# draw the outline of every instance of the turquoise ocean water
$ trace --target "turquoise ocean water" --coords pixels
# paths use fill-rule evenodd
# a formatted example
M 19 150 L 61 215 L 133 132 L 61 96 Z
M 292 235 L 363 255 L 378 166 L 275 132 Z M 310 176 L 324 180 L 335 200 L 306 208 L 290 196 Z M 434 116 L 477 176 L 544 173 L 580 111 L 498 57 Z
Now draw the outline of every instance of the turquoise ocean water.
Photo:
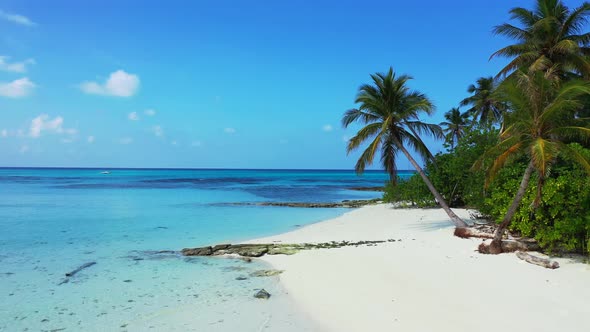
M 106 174 L 98 169 L 0 169 L 0 327 L 0 331 L 304 331 L 314 330 L 314 326 L 292 306 L 275 278 L 250 278 L 241 281 L 236 278 L 267 267 L 259 262 L 247 263 L 236 259 L 216 258 L 185 258 L 173 253 L 157 253 L 164 250 L 176 251 L 183 248 L 226 242 L 233 242 L 285 232 L 301 226 L 341 215 L 346 209 L 306 209 L 252 206 L 230 206 L 222 203 L 269 201 L 327 202 L 378 197 L 381 193 L 354 191 L 346 188 L 382 185 L 387 178 L 383 172 L 368 172 L 360 178 L 350 171 L 222 170 L 151 170 L 115 169 Z M 268 301 L 255 300 L 252 296 L 258 288 L 265 288 L 275 295 Z M 64 274 L 89 261 L 97 263 L 66 280 Z

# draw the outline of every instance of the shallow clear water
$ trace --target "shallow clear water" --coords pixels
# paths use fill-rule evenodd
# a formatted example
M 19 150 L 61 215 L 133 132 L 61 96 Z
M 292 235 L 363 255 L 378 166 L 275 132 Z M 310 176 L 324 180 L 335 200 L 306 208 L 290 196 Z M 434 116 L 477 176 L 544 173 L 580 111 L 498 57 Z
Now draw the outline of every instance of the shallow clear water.
M 250 278 L 240 281 L 235 278 L 266 267 L 260 262 L 246 263 L 240 260 L 223 258 L 185 258 L 173 253 L 156 252 L 226 242 L 232 242 L 284 232 L 303 225 L 334 217 L 347 211 L 343 209 L 307 209 L 249 206 L 230 206 L 218 203 L 269 201 L 303 201 L 326 202 L 377 197 L 380 193 L 355 191 L 346 188 L 382 185 L 387 178 L 382 172 L 369 172 L 361 178 L 348 171 L 189 170 L 112 170 L 109 175 L 95 169 L 0 169 L 0 293 L 3 299 L 0 303 L 0 330 L 11 331 L 37 330 L 95 331 L 191 330 L 200 331 L 298 331 L 313 330 L 313 325 L 293 309 L 276 278 Z M 87 262 L 97 263 L 64 282 L 64 274 Z M 268 301 L 257 300 L 252 296 L 258 288 L 265 288 L 275 295 Z

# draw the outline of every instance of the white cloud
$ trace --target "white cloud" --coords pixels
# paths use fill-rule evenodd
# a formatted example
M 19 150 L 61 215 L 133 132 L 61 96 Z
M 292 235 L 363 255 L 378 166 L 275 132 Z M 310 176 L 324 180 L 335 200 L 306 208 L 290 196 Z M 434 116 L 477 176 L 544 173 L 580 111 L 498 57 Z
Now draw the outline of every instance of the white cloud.
M 178 142 L 174 140 L 174 141 L 171 142 L 171 145 L 175 145 L 174 146 L 178 145 Z
M 62 141 L 60 142 L 68 144 L 69 143 L 71 143 L 75 140 L 72 138 L 64 138 L 60 140 Z
M 224 132 L 228 134 L 232 134 L 236 133 L 236 129 L 235 128 L 227 127 L 228 128 L 224 128 Z
M 328 132 L 332 131 L 333 129 L 332 125 L 328 124 L 327 124 L 323 126 L 322 129 L 323 131 Z
M 25 73 L 27 70 L 27 65 L 34 64 L 36 63 L 34 59 L 27 59 L 23 61 L 19 62 L 14 62 L 10 63 L 7 61 L 11 58 L 7 56 L 0 56 L 0 70 L 3 71 L 21 73 Z
M 164 132 L 161 126 L 157 125 L 152 127 L 152 132 L 153 132 L 155 136 L 162 137 L 164 134 Z
M 193 141 L 191 144 L 191 146 L 195 147 L 199 147 L 202 146 L 202 142 L 197 140 L 198 141 Z
M 95 137 L 93 136 L 88 136 L 87 138 L 87 142 L 90 143 L 94 143 L 95 139 Z
M 131 112 L 130 114 L 129 112 L 128 119 L 134 121 L 135 121 L 139 120 L 139 116 L 137 112 Z
M 350 139 L 351 138 L 345 135 L 343 136 L 342 137 L 342 141 L 346 143 L 348 143 L 348 142 Z
M 25 145 L 23 145 L 19 150 L 20 153 L 23 154 L 29 151 L 30 150 L 29 146 Z
M 26 17 L 21 15 L 8 13 L 5 12 L 0 10 L 0 19 L 6 20 L 14 23 L 26 26 L 33 26 L 37 25 L 33 21 Z
M 95 82 L 85 82 L 80 85 L 80 87 L 84 93 L 93 94 L 122 97 L 129 97 L 134 95 L 138 90 L 140 83 L 139 77 L 134 74 L 130 74 L 122 70 L 118 70 L 110 74 L 109 78 L 102 84 Z
M 119 140 L 120 145 L 121 144 L 125 144 L 123 145 L 131 144 L 133 141 L 133 139 L 129 137 L 124 137 Z
M 63 119 L 60 115 L 51 120 L 47 114 L 42 114 L 32 120 L 30 128 L 29 133 L 31 137 L 36 138 L 40 137 L 43 131 L 51 133 L 63 133 Z
M 3 137 L 7 137 L 8 135 L 8 131 L 7 129 L 3 129 L 0 133 L 1 136 Z
M 0 82 L 0 96 L 12 98 L 19 98 L 27 96 L 32 92 L 36 85 L 26 77 L 24 78 L 18 79 L 8 83 Z
M 144 111 L 144 114 L 148 116 L 154 116 L 156 113 L 156 111 L 152 109 L 148 109 Z
M 56 117 L 52 119 L 46 114 L 41 114 L 32 120 L 29 130 L 29 136 L 35 138 L 40 137 L 43 133 L 64 134 L 72 136 L 76 135 L 78 132 L 78 130 L 73 128 L 63 128 L 64 119 L 60 116 L 56 116 Z M 74 137 L 67 137 L 69 138 L 64 138 L 64 140 L 70 140 Z

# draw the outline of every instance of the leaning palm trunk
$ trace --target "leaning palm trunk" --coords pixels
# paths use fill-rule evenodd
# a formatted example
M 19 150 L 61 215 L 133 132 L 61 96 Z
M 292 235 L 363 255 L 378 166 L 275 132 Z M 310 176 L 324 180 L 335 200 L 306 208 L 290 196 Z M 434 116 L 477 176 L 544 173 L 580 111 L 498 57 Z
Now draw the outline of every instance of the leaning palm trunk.
M 438 202 L 441 207 L 447 214 L 456 227 L 461 228 L 469 226 L 459 217 L 451 210 L 442 196 L 436 189 L 431 182 L 422 169 L 405 148 L 403 145 L 399 144 L 399 147 L 404 154 L 420 175 L 427 186 L 431 192 Z
M 519 188 L 512 203 L 507 212 L 505 216 L 499 226 L 496 230 L 494 237 L 488 249 L 490 254 L 498 254 L 502 252 L 501 242 L 503 235 L 505 231 L 510 225 L 515 214 L 523 198 L 529 183 L 534 167 L 532 160 L 526 169 L 524 174 Z

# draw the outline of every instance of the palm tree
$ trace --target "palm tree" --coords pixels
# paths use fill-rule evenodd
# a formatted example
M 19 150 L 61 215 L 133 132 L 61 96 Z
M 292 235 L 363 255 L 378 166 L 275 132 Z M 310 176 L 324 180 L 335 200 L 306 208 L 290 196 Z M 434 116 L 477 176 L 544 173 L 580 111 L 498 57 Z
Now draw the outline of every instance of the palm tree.
M 349 110 L 343 116 L 342 123 L 345 128 L 355 122 L 359 122 L 364 125 L 348 142 L 347 153 L 356 150 L 363 142 L 370 141 L 368 146 L 361 155 L 355 167 L 357 173 L 362 173 L 367 165 L 372 163 L 378 150 L 380 150 L 382 165 L 389 174 L 391 183 L 395 183 L 397 176 L 396 159 L 398 152 L 402 152 L 416 169 L 438 202 L 457 227 L 467 227 L 466 223 L 457 216 L 448 206 L 443 198 L 434 187 L 421 168 L 405 147 L 409 146 L 426 160 L 430 155 L 428 149 L 417 133 L 431 135 L 437 138 L 442 138 L 443 134 L 439 126 L 422 122 L 419 118 L 420 113 L 432 114 L 435 108 L 431 101 L 423 94 L 417 91 L 411 91 L 406 84 L 412 77 L 405 75 L 396 76 L 391 67 L 387 73 L 379 73 L 371 75 L 374 84 L 365 84 L 360 87 L 355 103 L 361 104 L 358 108 Z
M 458 143 L 459 139 L 464 135 L 465 129 L 467 126 L 468 113 L 461 113 L 459 108 L 453 108 L 444 114 L 446 121 L 439 124 L 444 127 L 443 131 L 445 135 L 445 140 L 451 145 L 451 149 L 454 147 L 455 143 Z
M 482 77 L 476 80 L 476 84 L 471 84 L 467 90 L 472 95 L 464 99 L 460 102 L 460 106 L 472 106 L 466 111 L 473 116 L 474 122 L 478 122 L 481 124 L 487 125 L 500 122 L 502 118 L 502 114 L 505 107 L 501 102 L 496 99 L 494 92 L 497 86 L 496 81 L 491 77 Z
M 590 173 L 590 162 L 565 143 L 574 139 L 590 139 L 590 127 L 584 125 L 583 120 L 574 118 L 572 114 L 583 106 L 582 98 L 590 93 L 590 82 L 577 80 L 563 82 L 558 79 L 554 70 L 544 73 L 519 71 L 500 86 L 499 94 L 508 104 L 511 111 L 505 118 L 505 128 L 500 135 L 500 143 L 486 152 L 473 167 L 480 167 L 484 159 L 493 155 L 493 161 L 488 170 L 486 187 L 501 168 L 511 161 L 521 158 L 527 159 L 527 165 L 518 190 L 506 214 L 495 233 L 493 240 L 488 249 L 490 253 L 502 253 L 501 242 L 504 231 L 510 224 L 526 192 L 532 175 L 536 172 L 538 179 L 534 208 L 540 201 L 544 179 L 548 174 L 550 168 L 559 155 L 566 155 L 579 163 Z
M 505 47 L 492 54 L 490 59 L 498 56 L 512 58 L 511 62 L 499 72 L 498 77 L 507 75 L 519 68 L 544 71 L 557 65 L 561 76 L 567 73 L 572 73 L 586 77 L 590 77 L 590 62 L 587 56 L 590 55 L 590 33 L 584 33 L 583 29 L 590 14 L 590 3 L 586 2 L 571 11 L 561 0 L 536 0 L 535 8 L 530 10 L 520 7 L 510 9 L 511 19 L 516 20 L 520 23 L 521 27 L 505 23 L 494 28 L 495 34 L 514 39 L 517 43 Z

